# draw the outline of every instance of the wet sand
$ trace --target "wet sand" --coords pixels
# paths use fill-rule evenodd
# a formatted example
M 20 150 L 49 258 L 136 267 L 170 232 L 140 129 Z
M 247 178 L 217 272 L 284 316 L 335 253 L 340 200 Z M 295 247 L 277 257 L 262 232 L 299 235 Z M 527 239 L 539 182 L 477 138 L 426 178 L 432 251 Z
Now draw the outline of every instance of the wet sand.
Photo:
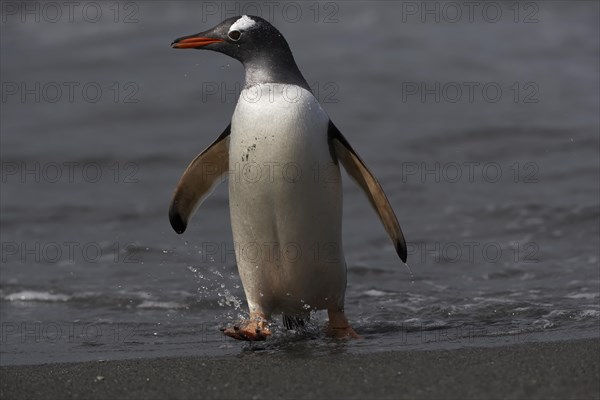
M 89 399 L 240 398 L 258 399 L 267 398 L 481 398 L 599 399 L 600 395 L 600 340 L 596 339 L 542 343 L 533 343 L 487 348 L 466 348 L 454 350 L 381 352 L 368 354 L 339 354 L 327 356 L 311 357 L 304 354 L 271 354 L 264 352 L 248 352 L 236 357 L 184 357 L 38 365 L 34 366 L 10 366 L 1 368 L 0 395 L 3 399 L 38 399 L 83 398 Z

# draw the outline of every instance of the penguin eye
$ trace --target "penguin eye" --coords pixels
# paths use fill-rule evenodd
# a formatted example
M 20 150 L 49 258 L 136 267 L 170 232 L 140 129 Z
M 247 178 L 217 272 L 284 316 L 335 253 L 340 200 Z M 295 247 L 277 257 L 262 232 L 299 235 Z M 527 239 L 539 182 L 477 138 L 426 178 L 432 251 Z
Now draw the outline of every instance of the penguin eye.
M 234 41 L 236 41 L 240 39 L 241 35 L 240 31 L 234 30 L 228 33 L 229 38 L 233 40 Z

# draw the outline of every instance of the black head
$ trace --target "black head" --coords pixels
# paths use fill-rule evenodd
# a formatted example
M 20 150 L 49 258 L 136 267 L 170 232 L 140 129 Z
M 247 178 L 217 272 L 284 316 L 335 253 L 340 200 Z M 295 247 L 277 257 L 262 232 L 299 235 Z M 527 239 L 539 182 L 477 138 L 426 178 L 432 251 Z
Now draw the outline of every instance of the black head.
M 184 49 L 188 48 L 199 49 L 205 49 L 220 52 L 245 63 L 256 57 L 269 54 L 290 52 L 288 44 L 278 30 L 267 21 L 260 17 L 244 15 L 227 19 L 211 29 L 206 31 L 176 39 L 172 44 L 172 48 Z
M 283 35 L 272 25 L 261 17 L 244 15 L 226 19 L 210 30 L 178 38 L 170 45 L 174 48 L 181 49 L 205 49 L 222 53 L 240 61 L 246 69 L 247 84 L 267 82 L 288 83 L 297 84 L 310 90 L 297 67 L 290 49 Z

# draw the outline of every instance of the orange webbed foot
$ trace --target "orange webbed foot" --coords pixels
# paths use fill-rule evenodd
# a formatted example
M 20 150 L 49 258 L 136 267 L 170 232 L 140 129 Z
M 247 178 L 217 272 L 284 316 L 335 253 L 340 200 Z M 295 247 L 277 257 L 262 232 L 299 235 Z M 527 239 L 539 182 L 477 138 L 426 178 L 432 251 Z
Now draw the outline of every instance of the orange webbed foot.
M 327 336 L 337 339 L 362 339 L 362 336 L 358 335 L 351 326 L 341 327 L 336 327 L 328 326 L 326 332 Z
M 272 333 L 268 326 L 267 321 L 262 315 L 252 316 L 250 319 L 241 321 L 237 324 L 231 327 L 226 328 L 222 330 L 224 334 L 237 340 L 254 341 L 265 341 Z
M 361 339 L 362 337 L 356 333 L 349 323 L 343 311 L 344 310 L 328 310 L 329 322 L 326 331 L 327 336 L 337 339 Z

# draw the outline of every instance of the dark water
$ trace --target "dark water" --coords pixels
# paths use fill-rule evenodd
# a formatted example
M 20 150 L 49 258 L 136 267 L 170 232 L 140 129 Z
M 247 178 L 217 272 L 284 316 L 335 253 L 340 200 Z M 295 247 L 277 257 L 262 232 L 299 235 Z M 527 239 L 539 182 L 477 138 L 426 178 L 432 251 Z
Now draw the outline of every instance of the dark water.
M 493 2 L 470 11 L 434 2 L 354 2 L 286 3 L 273 10 L 271 20 L 288 39 L 300 67 L 329 114 L 379 178 L 395 208 L 409 244 L 409 264 L 414 276 L 399 262 L 384 231 L 362 193 L 346 178 L 344 190 L 344 239 L 348 268 L 347 313 L 365 340 L 344 344 L 329 341 L 322 333 L 325 317 L 317 313 L 306 334 L 277 332 L 269 343 L 251 346 L 222 337 L 218 330 L 246 310 L 236 269 L 229 223 L 226 185 L 221 185 L 202 207 L 182 237 L 171 231 L 166 214 L 172 190 L 187 163 L 229 124 L 243 68 L 219 53 L 170 50 L 171 39 L 213 26 L 243 3 L 138 1 L 115 6 L 113 2 L 81 3 L 70 20 L 69 9 L 53 10 L 34 2 L 33 14 L 21 14 L 23 3 L 2 3 L 1 204 L 2 263 L 0 280 L 1 364 L 14 364 L 191 354 L 238 354 L 245 351 L 331 352 L 450 347 L 599 336 L 599 38 L 597 2 Z M 263 3 L 256 3 L 267 18 L 270 10 Z

